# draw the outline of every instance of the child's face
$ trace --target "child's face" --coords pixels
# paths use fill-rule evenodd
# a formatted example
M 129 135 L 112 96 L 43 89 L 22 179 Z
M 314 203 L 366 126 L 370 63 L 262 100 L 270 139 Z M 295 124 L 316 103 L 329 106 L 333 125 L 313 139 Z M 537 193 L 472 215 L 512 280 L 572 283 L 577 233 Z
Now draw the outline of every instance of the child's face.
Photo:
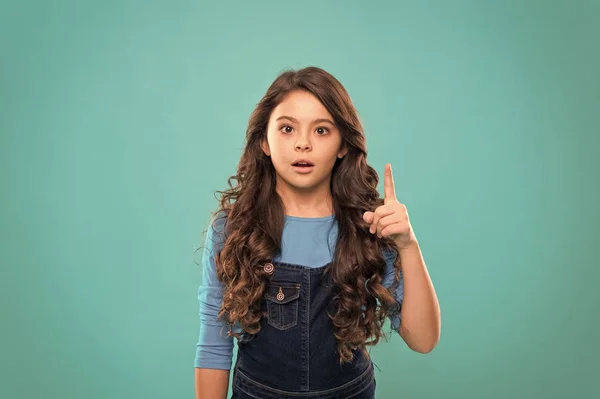
M 332 169 L 337 158 L 346 155 L 346 150 L 342 148 L 342 137 L 338 129 L 334 124 L 334 119 L 318 99 L 310 93 L 298 90 L 289 93 L 279 105 L 272 112 L 268 124 L 267 139 L 268 143 L 263 143 L 263 150 L 265 154 L 270 155 L 278 176 L 278 185 L 280 177 L 288 185 L 299 188 L 313 188 L 321 184 L 329 184 Z M 313 164 L 312 168 L 293 166 L 294 162 L 300 158 L 304 158 Z

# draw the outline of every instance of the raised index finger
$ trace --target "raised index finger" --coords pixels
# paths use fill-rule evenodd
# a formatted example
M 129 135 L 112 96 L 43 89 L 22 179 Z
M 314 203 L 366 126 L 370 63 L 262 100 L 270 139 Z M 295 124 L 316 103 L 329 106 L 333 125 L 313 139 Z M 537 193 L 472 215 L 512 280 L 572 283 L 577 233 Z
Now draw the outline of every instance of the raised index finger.
M 392 172 L 391 165 L 389 162 L 385 167 L 384 178 L 384 193 L 385 199 L 391 200 L 392 199 L 396 199 L 395 189 Z

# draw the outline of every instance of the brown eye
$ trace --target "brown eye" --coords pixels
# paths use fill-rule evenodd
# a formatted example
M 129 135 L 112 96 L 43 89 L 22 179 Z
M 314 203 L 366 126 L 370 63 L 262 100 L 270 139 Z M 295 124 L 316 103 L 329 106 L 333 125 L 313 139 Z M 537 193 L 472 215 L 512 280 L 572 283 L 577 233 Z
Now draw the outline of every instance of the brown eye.
M 318 127 L 320 128 L 316 128 L 318 129 L 316 130 L 319 135 L 322 135 L 328 132 L 328 129 L 324 127 Z
M 279 129 L 281 130 L 285 133 L 291 133 L 293 130 L 294 129 L 290 126 L 288 125 L 284 125 Z

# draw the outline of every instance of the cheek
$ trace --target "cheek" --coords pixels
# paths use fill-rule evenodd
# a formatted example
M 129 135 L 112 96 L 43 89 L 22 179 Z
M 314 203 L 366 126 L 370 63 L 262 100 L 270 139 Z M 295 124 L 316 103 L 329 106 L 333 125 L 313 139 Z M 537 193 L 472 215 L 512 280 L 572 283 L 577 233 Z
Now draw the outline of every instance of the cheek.
M 272 156 L 272 162 L 275 168 L 280 171 L 284 168 L 285 168 L 285 161 L 279 156 Z
M 278 132 L 269 132 L 268 137 L 269 147 L 273 153 L 278 154 L 282 153 L 285 146 L 285 143 L 281 136 Z
M 274 166 L 277 170 L 281 170 L 285 168 L 286 168 L 288 162 L 285 153 L 278 148 L 273 146 L 271 146 L 271 160 Z

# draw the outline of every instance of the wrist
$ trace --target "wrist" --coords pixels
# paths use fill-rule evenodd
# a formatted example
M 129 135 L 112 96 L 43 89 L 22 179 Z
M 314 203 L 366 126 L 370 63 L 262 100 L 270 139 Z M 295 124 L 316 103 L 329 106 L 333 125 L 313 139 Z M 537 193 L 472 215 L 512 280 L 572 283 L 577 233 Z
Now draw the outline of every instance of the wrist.
M 398 248 L 400 256 L 404 254 L 412 253 L 416 251 L 418 252 L 420 250 L 419 247 L 418 241 L 415 239 L 408 244 L 404 243 L 401 244 L 397 243 Z

